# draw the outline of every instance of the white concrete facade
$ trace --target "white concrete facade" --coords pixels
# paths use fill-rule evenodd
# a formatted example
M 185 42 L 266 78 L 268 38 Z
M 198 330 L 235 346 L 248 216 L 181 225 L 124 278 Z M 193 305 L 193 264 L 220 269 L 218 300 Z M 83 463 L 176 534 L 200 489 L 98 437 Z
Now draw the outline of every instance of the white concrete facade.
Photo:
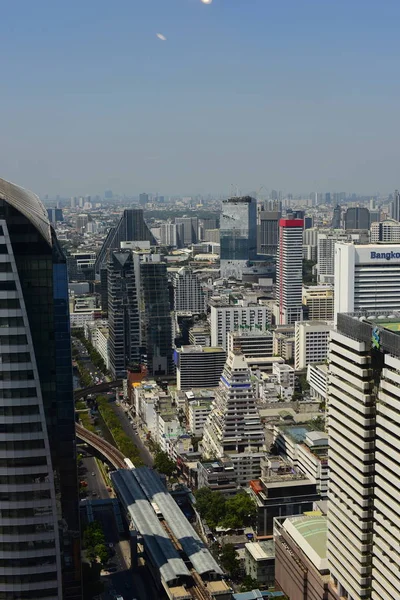
M 302 219 L 281 219 L 279 223 L 279 230 L 280 234 L 278 246 L 277 265 L 277 284 L 276 288 L 277 302 L 275 316 L 277 324 L 291 324 L 296 322 L 302 320 L 302 253 L 303 231 L 304 223 Z
M 326 360 L 328 352 L 328 344 L 329 334 L 334 324 L 320 321 L 304 321 L 302 322 L 297 322 L 295 326 L 295 370 L 301 370 L 306 369 L 309 364 L 317 364 Z
M 271 324 L 271 311 L 269 307 L 251 303 L 244 305 L 234 304 L 236 305 L 225 305 L 217 303 L 212 304 L 210 300 L 211 315 L 210 313 L 211 337 L 211 346 L 218 346 L 227 349 L 227 336 L 228 332 L 240 330 L 242 328 L 253 328 L 257 326 L 264 330 L 269 328 Z
M 337 243 L 335 250 L 335 322 L 339 313 L 350 313 L 361 310 L 370 311 L 389 311 L 400 310 L 400 244 L 384 245 L 380 244 L 355 245 L 347 243 Z

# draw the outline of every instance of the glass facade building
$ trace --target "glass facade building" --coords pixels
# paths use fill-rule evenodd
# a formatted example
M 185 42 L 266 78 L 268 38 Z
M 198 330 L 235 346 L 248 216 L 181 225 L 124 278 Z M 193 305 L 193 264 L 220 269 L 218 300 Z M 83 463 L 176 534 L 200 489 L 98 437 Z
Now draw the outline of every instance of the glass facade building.
M 224 200 L 222 204 L 222 211 L 220 223 L 220 247 L 221 257 L 220 261 L 221 277 L 226 278 L 232 277 L 241 281 L 244 267 L 248 266 L 249 261 L 257 259 L 257 204 L 256 199 L 249 196 L 245 197 L 236 197 Z
M 73 391 L 66 260 L 48 220 L 46 210 L 35 195 L 0 179 L 0 563 L 0 600 L 81 600 L 80 542 Z

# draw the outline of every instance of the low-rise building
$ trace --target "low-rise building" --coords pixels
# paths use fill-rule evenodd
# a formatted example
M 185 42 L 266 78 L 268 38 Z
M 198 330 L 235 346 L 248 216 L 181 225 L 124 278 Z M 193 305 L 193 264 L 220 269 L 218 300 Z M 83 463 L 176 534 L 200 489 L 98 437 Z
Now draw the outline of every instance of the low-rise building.
M 317 485 L 317 490 L 323 500 L 327 498 L 329 474 L 328 459 L 328 434 L 322 431 L 315 431 L 311 430 L 306 426 L 275 426 L 273 435 L 274 443 L 280 455 L 286 459 L 296 468 L 315 481 Z
M 304 321 L 295 323 L 295 370 L 305 370 L 309 364 L 317 364 L 325 361 L 328 353 L 328 344 L 330 331 L 333 329 L 333 322 L 329 323 L 321 321 Z
M 214 399 L 214 392 L 207 390 L 191 390 L 186 392 L 186 397 L 185 410 L 188 430 L 194 437 L 202 437 L 205 423 L 207 418 L 211 411 L 211 406 Z
M 222 458 L 209 461 L 198 462 L 197 466 L 198 484 L 198 488 L 206 487 L 214 491 L 218 491 L 226 495 L 233 495 L 238 491 L 237 478 L 234 464 L 228 457 L 222 457 Z
M 279 325 L 273 332 L 273 355 L 282 357 L 285 361 L 290 361 L 294 359 L 295 351 L 295 325 Z
M 262 478 L 250 482 L 250 493 L 257 506 L 257 531 L 259 536 L 271 535 L 273 531 L 273 521 L 275 517 L 297 515 L 313 509 L 313 503 L 320 499 L 315 480 L 309 478 L 303 473 L 295 469 L 291 464 L 279 457 L 268 457 L 262 465 Z
M 327 517 L 321 514 L 313 514 L 275 519 L 274 524 L 275 558 L 275 583 L 277 588 L 281 590 L 291 599 L 312 600 L 328 600 L 328 592 L 329 572 L 327 556 Z
M 328 365 L 324 363 L 322 364 L 308 365 L 307 370 L 307 381 L 310 386 L 310 394 L 312 398 L 324 403 L 326 403 L 327 399 L 328 387 Z
M 315 286 L 303 286 L 303 300 L 304 312 L 307 319 L 312 321 L 317 320 L 332 321 L 334 317 L 334 296 L 333 285 L 317 285 Z
M 290 365 L 278 363 L 274 363 L 273 366 L 272 373 L 276 378 L 277 385 L 279 386 L 279 391 L 280 395 L 283 399 L 289 401 L 292 397 L 294 392 L 295 380 L 295 373 L 294 369 Z
M 211 338 L 210 327 L 208 323 L 200 321 L 189 330 L 189 341 L 190 345 L 197 346 L 207 346 L 207 347 L 211 346 Z
M 227 337 L 228 351 L 236 350 L 242 353 L 246 358 L 271 357 L 273 356 L 273 334 L 269 331 L 256 328 L 252 328 L 251 330 L 245 329 L 241 329 L 238 331 L 233 331 L 229 332 Z
M 194 388 L 213 388 L 217 386 L 226 360 L 226 353 L 224 349 L 219 347 L 189 346 L 183 346 L 174 350 L 174 361 L 176 366 L 177 380 L 177 389 L 182 390 Z
M 259 542 L 254 542 L 245 544 L 245 571 L 246 575 L 257 581 L 260 585 L 273 588 L 274 584 L 275 552 L 273 539 Z

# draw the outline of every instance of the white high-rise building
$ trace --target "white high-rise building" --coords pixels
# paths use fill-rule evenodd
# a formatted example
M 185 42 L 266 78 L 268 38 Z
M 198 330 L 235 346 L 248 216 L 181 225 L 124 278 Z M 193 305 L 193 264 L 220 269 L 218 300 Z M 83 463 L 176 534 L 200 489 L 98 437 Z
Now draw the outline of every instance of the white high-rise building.
M 329 323 L 321 321 L 304 321 L 295 323 L 295 370 L 301 370 L 306 369 L 309 364 L 316 364 L 324 362 L 327 359 L 329 334 L 333 327 L 333 323 Z
M 182 267 L 175 275 L 173 280 L 174 294 L 174 308 L 176 312 L 188 312 L 196 314 L 205 313 L 205 297 L 200 279 L 197 276 L 189 267 Z
M 335 321 L 338 314 L 362 310 L 379 312 L 400 310 L 400 245 L 388 245 L 378 244 L 356 245 L 348 243 L 337 243 L 335 250 L 335 283 L 334 287 L 335 299 Z
M 302 219 L 281 219 L 279 224 L 280 230 L 280 237 L 278 246 L 277 269 L 277 303 L 275 312 L 277 324 L 292 324 L 298 321 L 302 320 L 302 255 L 303 227 L 304 223 Z
M 386 221 L 372 223 L 370 229 L 370 239 L 371 243 L 376 243 L 380 242 L 387 243 L 400 243 L 400 222 L 392 220 L 384 220 Z
M 258 329 L 265 330 L 269 328 L 271 324 L 271 308 L 267 306 L 245 301 L 244 300 L 237 304 L 226 304 L 220 300 L 211 298 L 209 304 L 211 311 L 210 317 L 211 329 L 211 346 L 218 346 L 227 349 L 227 334 L 232 331 Z
M 336 600 L 344 598 L 355 600 L 398 600 L 400 587 L 400 507 L 399 500 L 400 478 L 400 337 L 400 318 L 388 313 L 387 317 L 357 313 L 350 315 L 339 314 L 336 332 L 332 330 L 329 355 L 329 383 L 328 394 L 330 447 L 329 451 L 328 558 L 332 580 L 329 599 Z
M 161 224 L 160 231 L 160 241 L 162 245 L 174 247 L 181 247 L 183 244 L 183 224 L 179 223 L 173 223 L 167 222 Z
M 211 412 L 207 419 L 204 429 L 203 442 L 203 450 L 205 457 L 221 458 L 226 454 L 232 461 L 235 467 L 238 485 L 246 486 L 250 480 L 259 478 L 261 474 L 260 462 L 263 455 L 264 433 L 251 382 L 251 374 L 243 355 L 230 352 L 227 359 L 214 400 Z
M 318 236 L 317 265 L 317 270 L 318 282 L 323 284 L 326 283 L 334 283 L 335 261 L 335 244 L 339 241 L 348 241 L 349 235 L 342 230 L 332 230 L 330 231 L 320 232 Z

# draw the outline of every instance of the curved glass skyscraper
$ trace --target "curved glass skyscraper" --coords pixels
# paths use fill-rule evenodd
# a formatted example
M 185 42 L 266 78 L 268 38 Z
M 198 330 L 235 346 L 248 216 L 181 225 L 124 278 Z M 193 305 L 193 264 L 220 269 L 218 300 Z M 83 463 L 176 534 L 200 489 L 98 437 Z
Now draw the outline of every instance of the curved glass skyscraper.
M 0 179 L 0 600 L 68 600 L 79 600 L 81 596 L 79 524 L 75 447 L 74 416 L 66 261 L 49 222 L 45 208 L 34 194 Z

